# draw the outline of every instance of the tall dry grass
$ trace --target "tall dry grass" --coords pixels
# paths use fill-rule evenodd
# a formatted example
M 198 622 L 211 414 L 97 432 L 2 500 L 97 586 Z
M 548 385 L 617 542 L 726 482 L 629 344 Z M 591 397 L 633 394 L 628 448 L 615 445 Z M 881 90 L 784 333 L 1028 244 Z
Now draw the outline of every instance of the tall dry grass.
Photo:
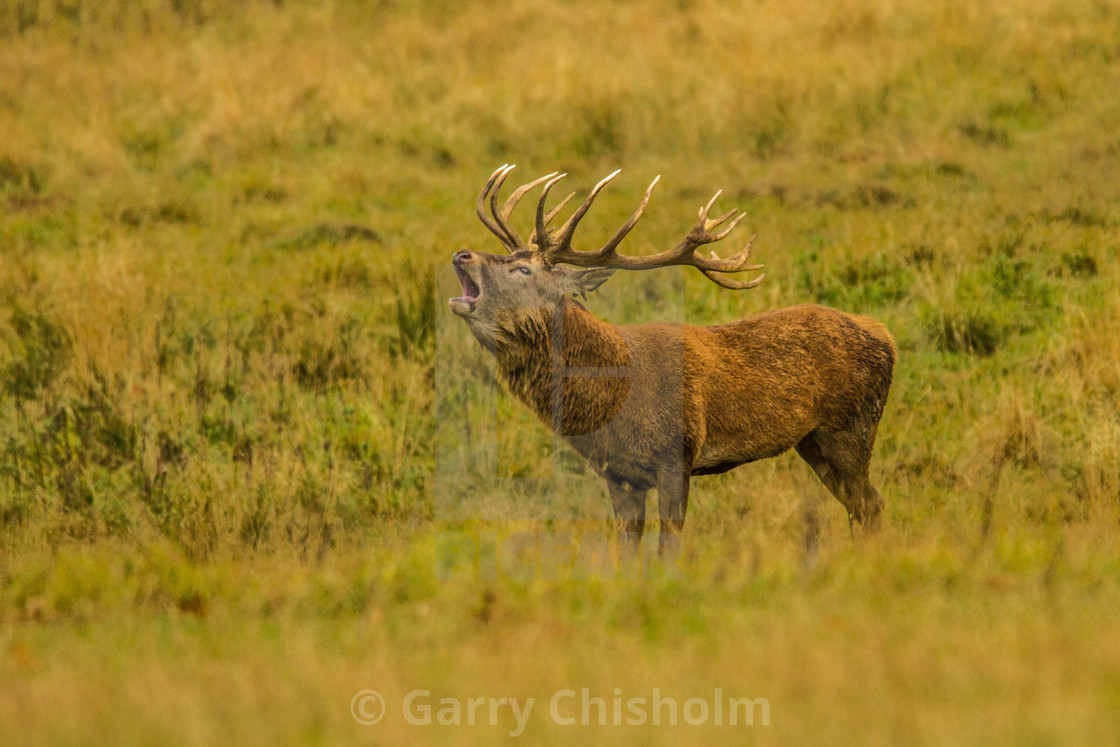
M 1120 518 L 1117 298 L 1120 14 L 1110 3 L 821 3 L 796 9 L 776 2 L 518 3 L 100 2 L 0 0 L 0 680 L 0 724 L 20 741 L 490 741 L 504 729 L 418 731 L 398 720 L 362 731 L 346 711 L 355 690 L 381 686 L 391 698 L 419 686 L 464 695 L 538 695 L 569 685 L 698 694 L 716 685 L 772 700 L 774 726 L 739 736 L 757 741 L 1102 742 L 1117 737 L 1117 523 Z M 769 278 L 751 294 L 719 292 L 695 274 L 619 278 L 589 304 L 615 322 L 667 318 L 713 324 L 789 303 L 822 302 L 883 320 L 897 337 L 901 355 L 872 470 L 889 506 L 883 536 L 853 545 L 841 510 L 792 455 L 695 482 L 681 581 L 523 581 L 466 564 L 440 577 L 446 530 L 503 537 L 541 525 L 473 519 L 543 509 L 603 532 L 607 498 L 564 449 L 494 385 L 487 360 L 444 309 L 445 261 L 461 247 L 493 248 L 470 205 L 486 174 L 508 160 L 525 176 L 563 168 L 582 189 L 619 165 L 625 169 L 580 229 L 589 244 L 617 227 L 654 173 L 664 177 L 627 250 L 647 253 L 679 237 L 709 193 L 725 188 L 721 204 L 745 209 Z M 644 731 L 648 742 L 727 740 L 725 731 Z M 498 482 L 464 497 L 455 480 L 472 470 Z M 534 721 L 529 738 L 560 743 L 576 735 Z M 607 728 L 595 740 L 633 739 L 633 733 Z

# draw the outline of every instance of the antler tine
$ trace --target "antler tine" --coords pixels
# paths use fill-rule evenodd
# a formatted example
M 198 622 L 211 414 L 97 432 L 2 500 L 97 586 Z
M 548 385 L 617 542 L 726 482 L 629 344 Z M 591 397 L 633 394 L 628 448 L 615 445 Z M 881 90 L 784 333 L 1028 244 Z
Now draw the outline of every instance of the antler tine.
M 492 173 L 478 197 L 476 203 L 476 211 L 480 219 L 487 228 L 500 239 L 505 247 L 513 252 L 517 249 L 510 245 L 510 237 L 493 218 L 488 215 L 485 210 L 486 199 L 491 195 L 492 189 L 496 194 L 495 183 L 512 169 L 512 165 L 504 164 Z
M 545 214 L 544 220 L 546 227 L 560 211 L 576 194 L 576 192 L 571 192 L 559 203 Z
M 552 176 L 544 186 L 537 205 L 535 227 L 531 240 L 535 239 L 539 249 L 543 248 L 548 240 L 547 225 L 559 210 L 572 196 L 571 194 L 555 208 L 546 214 L 544 209 L 549 192 L 553 186 L 567 176 L 567 172 Z
M 559 203 L 543 216 L 543 222 L 545 226 L 545 235 L 547 240 L 548 232 L 547 227 L 553 219 L 571 199 L 577 193 L 573 192 L 568 195 Z M 535 227 L 528 240 L 531 245 L 535 243 L 539 247 L 541 243 L 538 239 L 538 232 Z
M 551 173 L 534 180 L 520 187 L 511 194 L 504 204 L 501 210 L 501 218 L 507 221 L 512 212 L 525 194 L 534 188 L 556 176 L 558 172 Z
M 508 169 L 504 174 L 500 175 L 495 186 L 491 199 L 491 208 L 498 223 L 508 238 L 512 240 L 515 246 L 513 251 L 528 249 L 528 246 L 509 222 L 509 218 L 513 211 L 527 192 L 554 177 L 557 172 L 553 172 L 523 185 L 515 190 L 507 199 L 500 210 L 496 210 L 496 198 L 502 184 L 509 171 Z
M 749 265 L 745 264 L 753 247 L 756 235 L 752 235 L 748 241 L 747 245 L 739 252 L 726 260 L 732 263 L 738 268 L 736 271 L 744 271 L 761 269 L 766 266 L 763 264 L 755 264 Z M 713 250 L 712 255 L 714 259 L 719 259 Z
M 715 235 L 715 241 L 721 240 L 731 233 L 732 230 L 746 217 L 745 213 L 741 213 L 722 231 Z M 733 210 L 713 221 L 712 228 L 717 227 L 737 212 L 737 210 Z
M 514 165 L 509 165 L 498 173 L 490 195 L 490 210 L 498 226 L 505 238 L 503 242 L 511 253 L 528 248 L 516 232 L 509 224 L 497 205 L 497 198 L 504 181 L 515 167 Z
M 570 242 L 576 228 L 602 188 L 620 173 L 622 169 L 617 169 L 595 185 L 584 202 L 568 219 L 559 230 L 555 245 L 548 248 L 545 259 L 551 261 L 550 257 L 556 252 L 570 249 Z
M 658 174 L 650 184 L 646 191 L 640 204 L 630 218 L 611 238 L 596 254 L 607 255 L 614 254 L 614 251 L 623 238 L 628 234 L 642 216 L 654 189 L 660 178 Z
M 700 220 L 703 221 L 707 220 L 708 213 L 715 202 L 721 195 L 724 190 L 720 189 L 713 196 L 705 206 L 700 209 L 699 214 Z
M 701 269 L 702 274 L 706 277 L 722 287 L 733 290 L 741 290 L 750 289 L 758 286 L 766 278 L 765 274 L 760 275 L 756 278 L 750 281 L 739 281 L 720 274 L 714 271 Z

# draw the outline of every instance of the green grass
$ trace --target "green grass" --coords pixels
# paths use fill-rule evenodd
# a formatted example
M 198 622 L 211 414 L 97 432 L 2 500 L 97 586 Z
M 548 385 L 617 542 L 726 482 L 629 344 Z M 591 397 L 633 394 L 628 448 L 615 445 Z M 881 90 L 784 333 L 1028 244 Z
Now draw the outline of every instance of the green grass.
M 424 687 L 439 697 L 536 697 L 530 742 L 1107 743 L 1120 739 L 1120 341 L 1120 46 L 1120 10 L 1107 3 L 822 3 L 793 12 L 785 3 L 552 4 L 107 2 L 0 0 L 0 725 L 15 743 L 494 742 L 513 726 L 412 727 L 398 710 L 405 692 Z M 663 179 L 624 251 L 646 254 L 676 243 L 712 192 L 749 214 L 737 242 L 753 233 L 768 279 L 756 290 L 733 294 L 686 270 L 619 276 L 588 302 L 605 319 L 721 323 L 782 305 L 817 301 L 879 319 L 891 329 L 901 350 L 872 472 L 887 502 L 884 532 L 853 542 L 841 508 L 792 454 L 694 482 L 679 579 L 654 567 L 644 581 L 573 577 L 592 567 L 609 523 L 606 490 L 494 382 L 490 362 L 446 306 L 454 250 L 499 248 L 474 216 L 473 201 L 487 174 L 506 161 L 525 179 L 560 168 L 579 190 L 624 167 L 580 228 L 586 246 L 611 235 L 657 173 Z M 557 727 L 547 716 L 552 692 L 587 687 L 596 695 L 708 697 L 712 691 L 770 700 L 769 727 Z M 585 548 L 546 572 L 516 553 L 519 542 L 564 540 L 569 531 Z M 350 718 L 350 698 L 367 687 L 383 692 L 391 709 L 382 723 L 364 728 Z

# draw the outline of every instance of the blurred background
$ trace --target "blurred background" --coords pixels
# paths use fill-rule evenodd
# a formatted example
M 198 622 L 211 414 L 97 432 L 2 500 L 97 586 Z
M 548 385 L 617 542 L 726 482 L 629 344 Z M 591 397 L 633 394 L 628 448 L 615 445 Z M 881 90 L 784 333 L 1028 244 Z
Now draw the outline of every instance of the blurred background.
M 716 2 L 296 2 L 0 0 L 0 621 L 0 668 L 11 694 L 0 715 L 17 733 L 68 742 L 95 729 L 109 739 L 366 741 L 345 707 L 366 676 L 535 692 L 576 676 L 603 686 L 710 688 L 712 678 L 769 697 L 784 726 L 749 736 L 765 742 L 839 737 L 840 741 L 1095 741 L 1120 735 L 1120 569 L 1114 559 L 1120 510 L 1120 96 L 1120 7 L 1111 2 Z M 550 434 L 494 385 L 491 365 L 446 305 L 454 250 L 501 250 L 473 213 L 485 177 L 508 161 L 519 183 L 558 169 L 580 191 L 622 167 L 580 228 L 585 247 L 602 242 L 630 213 L 655 174 L 662 182 L 623 252 L 647 254 L 675 244 L 711 194 L 748 215 L 722 252 L 736 251 L 752 232 L 768 279 L 754 291 L 722 291 L 689 269 L 613 279 L 588 305 L 611 322 L 677 319 L 713 325 L 779 306 L 814 302 L 873 317 L 889 326 L 901 351 L 871 473 L 887 501 L 885 533 L 868 546 L 852 545 L 843 511 L 792 454 L 694 483 L 685 543 L 692 583 L 647 586 L 490 581 L 464 570 L 454 584 L 435 581 L 438 464 L 469 472 L 474 455 L 437 439 L 437 406 L 489 434 L 485 476 L 547 475 L 557 457 Z M 491 672 L 502 656 L 537 661 L 538 670 L 505 680 Z M 583 497 L 605 518 L 606 491 L 589 479 Z M 403 660 L 382 652 L 415 647 L 458 651 Z M 523 496 L 498 487 L 477 498 L 510 507 Z M 398 721 L 376 739 L 425 738 Z M 87 679 L 68 715 L 75 671 Z M 467 742 L 498 731 L 440 733 Z M 537 740 L 559 739 L 540 722 Z

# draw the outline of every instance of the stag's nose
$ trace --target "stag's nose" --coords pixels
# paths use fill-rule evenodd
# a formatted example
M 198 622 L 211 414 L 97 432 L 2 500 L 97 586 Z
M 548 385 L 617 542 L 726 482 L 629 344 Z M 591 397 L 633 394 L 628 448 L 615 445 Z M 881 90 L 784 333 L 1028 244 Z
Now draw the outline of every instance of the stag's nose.
M 472 257 L 471 252 L 464 250 L 456 252 L 453 256 L 453 264 L 462 264 L 471 261 Z

